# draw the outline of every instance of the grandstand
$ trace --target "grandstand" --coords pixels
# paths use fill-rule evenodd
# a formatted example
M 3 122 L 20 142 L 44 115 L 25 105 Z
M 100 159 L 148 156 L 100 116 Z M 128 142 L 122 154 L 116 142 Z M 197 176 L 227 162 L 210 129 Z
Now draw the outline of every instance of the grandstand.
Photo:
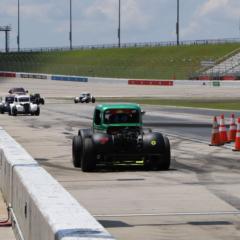
M 240 52 L 239 52 L 229 57 L 224 57 L 223 59 L 218 61 L 214 66 L 202 72 L 198 78 L 201 79 L 208 79 L 231 80 L 239 80 L 240 78 Z

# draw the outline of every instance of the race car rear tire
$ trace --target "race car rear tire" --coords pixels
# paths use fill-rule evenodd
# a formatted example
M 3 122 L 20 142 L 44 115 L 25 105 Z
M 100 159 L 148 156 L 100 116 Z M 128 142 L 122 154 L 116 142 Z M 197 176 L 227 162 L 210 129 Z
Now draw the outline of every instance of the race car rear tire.
M 168 170 L 170 166 L 171 162 L 171 151 L 169 139 L 165 136 L 164 135 L 165 151 L 165 152 L 162 158 L 159 163 L 159 166 L 161 170 Z
M 95 97 L 92 97 L 92 103 L 95 103 L 96 100 Z
M 74 136 L 72 143 L 72 158 L 74 167 L 79 168 L 81 167 L 81 161 L 83 145 L 82 144 L 82 140 L 81 136 Z
M 39 116 L 40 114 L 40 108 L 38 107 L 36 112 L 35 113 L 36 116 Z
M 14 107 L 12 110 L 12 114 L 13 116 L 17 116 L 17 109 Z
M 166 136 L 162 136 L 162 140 L 160 145 L 162 146 L 161 149 L 159 147 L 159 153 L 155 153 L 154 155 L 148 154 L 150 155 L 145 156 L 144 162 L 144 166 L 146 170 L 168 170 L 170 166 L 171 162 L 171 155 L 170 144 L 169 140 Z
M 94 154 L 93 143 L 91 138 L 86 138 L 82 141 L 84 141 L 83 147 L 82 162 L 81 167 L 83 172 L 89 172 L 93 171 L 96 167 L 96 155 Z
M 4 106 L 1 106 L 0 109 L 0 113 L 3 114 L 4 114 Z

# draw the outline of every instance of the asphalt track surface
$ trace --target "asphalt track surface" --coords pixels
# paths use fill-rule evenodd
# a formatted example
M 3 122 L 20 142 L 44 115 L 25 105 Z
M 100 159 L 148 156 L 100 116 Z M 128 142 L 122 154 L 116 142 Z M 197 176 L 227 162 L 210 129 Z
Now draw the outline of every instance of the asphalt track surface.
M 77 133 L 78 129 L 91 126 L 92 113 L 94 106 L 90 104 L 76 104 L 72 102 L 47 99 L 47 104 L 41 107 L 41 113 L 40 117 L 24 116 L 11 117 L 5 114 L 0 116 L 1 125 L 53 176 L 86 208 L 93 214 L 104 227 L 118 239 L 136 239 L 140 240 L 179 239 L 240 239 L 240 162 L 239 153 L 223 147 L 209 147 L 206 143 L 210 141 L 211 123 L 213 115 L 221 115 L 221 111 L 202 110 L 144 106 L 146 113 L 144 117 L 145 127 L 151 127 L 155 130 L 161 131 L 169 135 L 172 148 L 172 163 L 170 171 L 146 171 L 140 166 L 99 166 L 94 173 L 84 173 L 72 166 L 71 157 L 71 138 Z M 226 116 L 230 116 L 230 112 L 226 112 Z

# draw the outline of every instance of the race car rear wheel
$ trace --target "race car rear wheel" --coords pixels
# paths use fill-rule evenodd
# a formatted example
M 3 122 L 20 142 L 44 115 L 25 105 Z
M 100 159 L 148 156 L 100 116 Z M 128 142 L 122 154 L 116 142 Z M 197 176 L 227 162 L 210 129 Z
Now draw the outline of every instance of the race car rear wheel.
M 93 171 L 96 167 L 96 155 L 94 154 L 93 147 L 93 143 L 91 138 L 86 138 L 82 141 L 84 141 L 83 147 L 82 162 L 82 171 L 85 172 L 89 172 Z
M 171 155 L 169 139 L 165 136 L 163 136 L 157 140 L 159 143 L 157 151 L 150 153 L 152 152 L 147 153 L 149 154 L 145 156 L 144 161 L 144 166 L 146 170 L 168 170 L 170 166 L 171 160 Z
M 36 116 L 39 116 L 40 114 L 40 108 L 38 107 L 36 112 L 35 113 Z
M 17 116 L 17 110 L 14 106 L 12 110 L 12 115 L 15 116 Z
M 92 97 L 92 103 L 95 103 L 96 100 L 95 97 Z
M 164 135 L 165 151 L 163 157 L 160 159 L 159 164 L 159 168 L 162 170 L 168 170 L 170 166 L 171 162 L 171 155 L 170 144 L 169 139 L 165 136 Z
M 79 168 L 81 167 L 81 161 L 83 145 L 82 144 L 82 140 L 81 136 L 74 136 L 72 143 L 72 158 L 74 167 Z

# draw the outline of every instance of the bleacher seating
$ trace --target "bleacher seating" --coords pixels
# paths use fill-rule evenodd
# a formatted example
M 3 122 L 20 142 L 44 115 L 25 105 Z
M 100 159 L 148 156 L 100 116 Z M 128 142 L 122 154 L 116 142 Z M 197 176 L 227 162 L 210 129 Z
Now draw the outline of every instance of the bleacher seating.
M 225 76 L 240 76 L 240 53 L 237 53 L 231 57 L 217 64 L 203 73 L 204 75 L 213 76 L 211 77 L 218 76 L 222 77 Z

